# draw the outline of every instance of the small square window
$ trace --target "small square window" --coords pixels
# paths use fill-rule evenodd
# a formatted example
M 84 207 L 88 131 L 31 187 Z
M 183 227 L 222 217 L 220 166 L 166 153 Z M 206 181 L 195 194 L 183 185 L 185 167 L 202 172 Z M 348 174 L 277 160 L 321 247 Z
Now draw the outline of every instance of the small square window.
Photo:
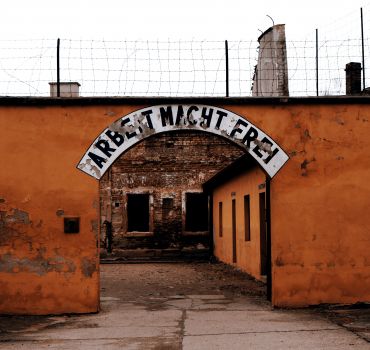
M 65 217 L 64 220 L 64 233 L 71 234 L 79 233 L 80 231 L 80 218 L 78 217 Z

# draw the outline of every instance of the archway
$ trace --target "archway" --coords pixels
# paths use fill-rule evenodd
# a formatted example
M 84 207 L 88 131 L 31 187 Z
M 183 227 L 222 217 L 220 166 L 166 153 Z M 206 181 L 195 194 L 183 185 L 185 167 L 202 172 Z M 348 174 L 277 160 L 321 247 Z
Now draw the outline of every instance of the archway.
M 203 184 L 245 154 L 244 150 L 228 140 L 217 135 L 196 130 L 180 130 L 157 134 L 139 143 L 119 156 L 99 181 L 100 195 L 100 212 L 101 222 L 111 226 L 112 244 L 107 244 L 106 225 L 102 226 L 102 238 L 107 249 L 102 251 L 102 258 L 113 260 L 139 260 L 140 257 L 153 260 L 181 260 L 206 259 L 213 253 L 211 235 L 212 225 L 210 221 L 210 202 L 209 193 L 204 192 Z M 256 163 L 250 156 L 250 163 Z
M 267 230 L 266 234 L 267 252 L 270 261 L 271 253 L 269 210 L 269 181 L 281 168 L 289 158 L 286 154 L 274 140 L 244 117 L 227 110 L 213 106 L 203 105 L 195 105 L 172 104 L 168 105 L 158 105 L 144 108 L 124 116 L 117 120 L 106 128 L 94 141 L 82 158 L 77 167 L 94 178 L 100 179 L 118 158 L 140 142 L 156 135 L 182 131 L 194 131 L 212 134 L 226 139 L 249 154 L 266 174 L 266 191 L 264 191 L 266 198 L 266 214 Z M 136 204 L 140 206 L 147 204 L 148 208 L 152 197 L 147 192 L 139 194 L 128 194 L 125 205 L 128 212 L 130 207 L 134 208 Z M 126 223 L 133 231 L 142 231 L 151 235 L 151 217 L 149 213 L 146 218 Z M 268 286 L 271 290 L 271 270 L 268 268 L 267 275 Z M 141 228 L 136 228 L 135 224 L 142 225 L 145 220 L 145 225 Z M 165 198 L 163 205 L 168 201 L 172 198 Z M 236 263 L 236 258 L 232 260 Z
M 215 134 L 226 138 L 244 148 L 258 163 L 271 179 L 276 174 L 289 158 L 288 156 L 273 139 L 245 118 L 225 109 L 204 105 L 190 105 L 175 104 L 171 105 L 157 105 L 142 109 L 124 116 L 110 125 L 96 138 L 82 158 L 77 166 L 81 170 L 99 180 L 107 170 L 119 156 L 140 141 L 153 135 L 160 133 L 178 130 L 198 130 Z

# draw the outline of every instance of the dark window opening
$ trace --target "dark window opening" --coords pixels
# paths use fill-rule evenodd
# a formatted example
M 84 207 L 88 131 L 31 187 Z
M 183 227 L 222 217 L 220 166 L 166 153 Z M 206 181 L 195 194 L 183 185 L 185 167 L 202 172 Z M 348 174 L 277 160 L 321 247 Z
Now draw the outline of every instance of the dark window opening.
M 129 233 L 133 231 L 148 232 L 149 230 L 149 194 L 128 194 L 127 199 L 127 208 L 128 228 Z
M 185 229 L 187 231 L 194 231 L 192 232 L 201 231 L 208 231 L 208 196 L 203 193 L 186 193 L 186 206 Z
M 222 237 L 223 233 L 223 218 L 222 214 L 223 216 L 222 202 L 219 202 L 219 237 Z
M 80 229 L 80 218 L 78 217 L 65 217 L 64 220 L 64 233 L 69 233 L 67 234 L 75 233 L 79 233 Z
M 250 233 L 250 197 L 249 195 L 245 195 L 244 198 L 244 227 L 245 237 L 245 241 L 249 241 L 251 240 Z
M 163 198 L 162 203 L 162 215 L 164 219 L 168 218 L 170 215 L 171 210 L 173 210 L 174 202 L 173 198 Z
M 173 198 L 163 198 L 162 205 L 163 209 L 172 209 L 173 207 Z

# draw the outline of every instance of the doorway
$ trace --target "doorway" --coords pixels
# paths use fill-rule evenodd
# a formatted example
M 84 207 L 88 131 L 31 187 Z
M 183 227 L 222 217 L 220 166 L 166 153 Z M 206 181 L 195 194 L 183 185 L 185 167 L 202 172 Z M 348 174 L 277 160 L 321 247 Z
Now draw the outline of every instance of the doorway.
M 202 190 L 203 183 L 244 154 L 242 149 L 217 135 L 207 134 L 197 131 L 175 131 L 156 135 L 136 145 L 118 158 L 100 181 L 100 195 L 101 221 L 111 223 L 112 240 L 111 253 L 103 248 L 101 254 L 108 259 L 113 255 L 127 260 L 136 259 L 140 255 L 144 258 L 156 260 L 168 260 L 170 255 L 172 259 L 208 259 L 213 252 L 212 235 L 213 227 L 210 223 L 210 197 Z M 106 235 L 103 226 L 103 241 Z
M 232 254 L 233 258 L 232 259 L 233 263 L 236 263 L 237 261 L 237 249 L 236 230 L 236 200 L 234 199 L 232 199 L 232 245 L 233 249 Z
M 186 231 L 194 232 L 201 231 L 208 231 L 208 210 L 209 212 L 208 203 L 208 197 L 205 193 L 201 192 L 199 193 L 186 193 L 185 199 L 186 203 L 185 228 Z
M 259 206 L 260 228 L 260 274 L 264 276 L 267 274 L 267 239 L 266 216 L 266 199 L 265 192 L 261 192 L 260 194 L 259 192 Z
M 127 194 L 127 204 L 128 232 L 136 232 L 134 231 L 143 232 L 149 232 L 149 194 Z

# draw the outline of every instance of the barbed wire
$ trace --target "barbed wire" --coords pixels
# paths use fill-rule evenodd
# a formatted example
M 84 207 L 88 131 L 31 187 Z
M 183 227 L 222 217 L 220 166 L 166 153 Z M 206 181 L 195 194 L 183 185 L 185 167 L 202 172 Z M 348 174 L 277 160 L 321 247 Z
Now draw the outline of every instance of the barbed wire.
M 80 96 L 225 96 L 226 74 L 225 41 L 167 40 L 148 41 L 130 40 L 115 41 L 103 40 L 82 40 L 60 39 L 60 78 L 62 82 L 77 82 L 81 84 Z M 318 56 L 316 57 L 316 42 L 313 36 L 305 39 L 286 42 L 288 67 L 289 89 L 290 96 L 316 96 L 316 59 L 318 63 L 319 95 L 345 95 L 345 65 L 350 62 L 362 62 L 362 47 L 358 17 L 355 24 L 355 14 L 351 13 L 346 20 L 336 21 L 319 31 Z M 0 40 L 0 96 L 50 96 L 49 83 L 57 80 L 56 57 L 56 40 L 48 39 L 36 39 L 32 40 Z M 258 41 L 228 41 L 229 96 L 252 96 L 251 88 L 258 56 Z M 364 36 L 364 49 L 365 62 L 370 64 L 370 38 Z M 336 32 L 333 28 L 342 23 L 348 34 Z M 366 74 L 366 86 L 370 85 L 370 74 Z M 365 18 L 370 18 L 370 9 L 365 9 Z M 365 64 L 365 74 L 368 68 Z

